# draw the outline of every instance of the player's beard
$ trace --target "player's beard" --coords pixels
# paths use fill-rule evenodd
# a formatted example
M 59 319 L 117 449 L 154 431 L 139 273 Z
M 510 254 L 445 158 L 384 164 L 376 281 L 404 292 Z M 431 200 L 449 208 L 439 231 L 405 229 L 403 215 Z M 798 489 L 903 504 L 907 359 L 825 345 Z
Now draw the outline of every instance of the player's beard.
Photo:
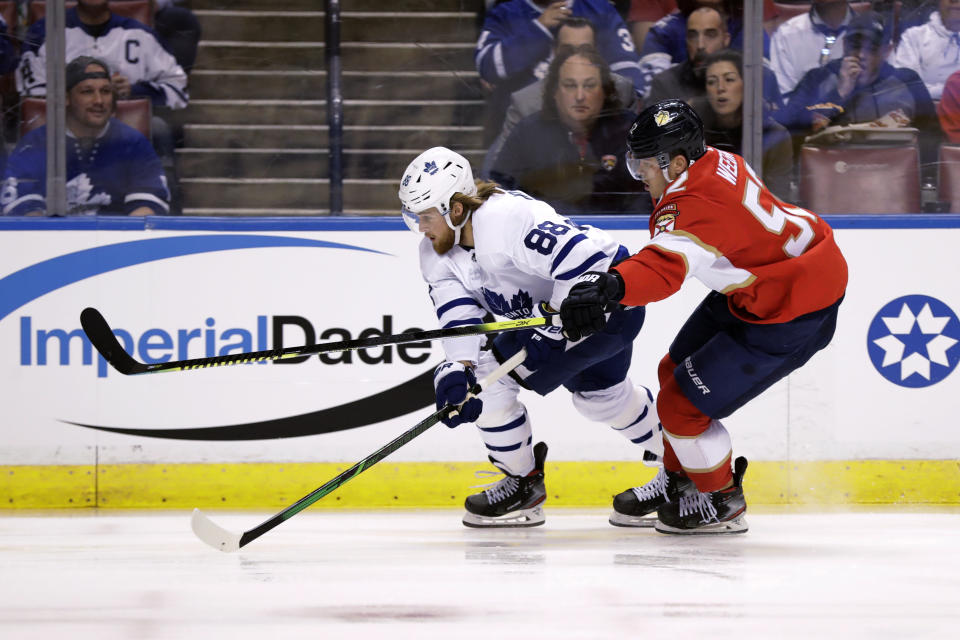
M 455 235 L 453 230 L 448 227 L 446 227 L 441 235 L 435 236 L 431 241 L 434 249 L 437 254 L 442 255 L 448 252 L 453 248 Z

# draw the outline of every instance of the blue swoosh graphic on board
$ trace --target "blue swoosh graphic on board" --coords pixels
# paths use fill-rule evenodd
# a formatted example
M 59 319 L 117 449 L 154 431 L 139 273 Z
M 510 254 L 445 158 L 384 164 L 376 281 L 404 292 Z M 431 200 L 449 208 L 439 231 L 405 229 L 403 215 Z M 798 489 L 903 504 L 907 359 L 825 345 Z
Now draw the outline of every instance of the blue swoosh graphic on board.
M 367 252 L 383 255 L 393 255 L 381 251 L 337 242 L 278 236 L 237 234 L 215 234 L 138 240 L 85 249 L 46 260 L 24 268 L 0 279 L 0 320 L 22 306 L 50 292 L 90 277 L 144 263 L 182 256 L 239 249 L 291 247 L 338 249 Z

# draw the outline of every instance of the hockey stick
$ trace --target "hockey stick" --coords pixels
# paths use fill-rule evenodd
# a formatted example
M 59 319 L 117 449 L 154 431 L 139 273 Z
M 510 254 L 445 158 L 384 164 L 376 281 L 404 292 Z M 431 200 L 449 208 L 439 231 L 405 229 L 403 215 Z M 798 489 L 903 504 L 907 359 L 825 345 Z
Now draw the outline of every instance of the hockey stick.
M 311 505 L 400 448 L 440 421 L 444 417 L 456 410 L 453 406 L 446 406 L 425 419 L 387 444 L 327 482 L 307 495 L 259 525 L 239 535 L 231 532 L 216 524 L 196 507 L 193 512 L 191 522 L 192 529 L 198 538 L 212 547 L 225 552 L 236 551 Z M 470 389 L 471 394 L 476 395 L 519 365 L 526 357 L 526 350 L 522 349 Z
M 461 326 L 434 330 L 405 332 L 398 334 L 309 345 L 193 359 L 179 360 L 147 364 L 136 360 L 125 351 L 101 313 L 91 306 L 82 311 L 80 318 L 82 327 L 87 337 L 96 349 L 111 366 L 124 375 L 130 375 L 187 370 L 274 360 L 281 360 L 299 356 L 369 348 L 379 346 L 457 337 L 472 336 L 540 327 L 559 325 L 559 316 L 538 317 Z

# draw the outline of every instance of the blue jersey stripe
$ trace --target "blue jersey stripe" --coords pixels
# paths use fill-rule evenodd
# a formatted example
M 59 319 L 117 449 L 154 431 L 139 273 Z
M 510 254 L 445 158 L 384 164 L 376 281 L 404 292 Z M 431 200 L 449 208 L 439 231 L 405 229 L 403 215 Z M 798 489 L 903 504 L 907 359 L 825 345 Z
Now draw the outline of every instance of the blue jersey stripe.
M 556 276 L 556 280 L 569 280 L 578 276 L 589 270 L 594 265 L 608 256 L 602 252 L 597 252 L 577 267 L 567 272 Z
M 452 300 L 440 306 L 436 311 L 438 318 L 451 309 L 460 306 L 472 306 L 480 309 L 480 305 L 473 298 L 465 297 L 460 297 Z
M 577 244 L 587 239 L 585 234 L 580 233 L 570 239 L 558 253 L 551 266 L 550 272 L 551 274 L 555 271 L 570 252 Z

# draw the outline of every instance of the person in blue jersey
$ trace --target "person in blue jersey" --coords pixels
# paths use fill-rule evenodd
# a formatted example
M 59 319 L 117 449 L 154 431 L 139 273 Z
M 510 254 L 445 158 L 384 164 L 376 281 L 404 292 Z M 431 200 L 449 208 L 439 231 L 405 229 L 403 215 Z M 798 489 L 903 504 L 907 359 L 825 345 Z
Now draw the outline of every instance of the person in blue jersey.
M 677 0 L 678 11 L 669 14 L 657 22 L 648 32 L 644 41 L 640 46 L 640 54 L 641 69 L 648 84 L 654 76 L 676 64 L 686 61 L 689 57 L 688 44 L 687 21 L 692 12 L 699 8 L 710 7 L 725 15 L 730 40 L 729 47 L 738 50 L 743 50 L 743 11 L 742 2 L 738 0 Z M 763 34 L 763 46 L 764 58 L 769 56 L 770 42 L 765 30 Z
M 67 183 L 67 212 L 49 211 L 46 201 L 46 125 L 34 129 L 22 138 L 9 158 L 0 195 L 0 204 L 5 215 L 93 215 L 97 214 L 130 215 L 168 214 L 170 197 L 161 163 L 150 143 L 142 134 L 112 117 L 115 106 L 115 90 L 107 62 L 88 56 L 81 56 L 68 63 L 66 71 Z
M 662 451 L 660 427 L 650 390 L 633 384 L 628 376 L 632 355 L 632 344 L 643 323 L 645 311 L 641 306 L 612 312 L 607 329 L 583 341 L 568 342 L 555 326 L 504 333 L 487 342 L 480 336 L 444 339 L 445 360 L 434 373 L 437 408 L 458 405 L 457 413 L 443 420 L 448 427 L 474 422 L 492 463 L 505 475 L 489 489 L 466 498 L 463 524 L 474 527 L 512 527 L 535 526 L 543 523 L 545 443 L 533 444 L 531 421 L 519 395 L 523 388 L 545 396 L 562 386 L 570 392 L 575 409 L 586 418 L 606 424 L 645 450 L 637 456 L 655 462 Z M 403 217 L 410 229 L 420 235 L 420 269 L 442 328 L 482 323 L 488 314 L 501 319 L 533 318 L 552 314 L 579 275 L 590 269 L 607 268 L 628 256 L 629 251 L 601 229 L 576 224 L 558 214 L 551 206 L 520 191 L 509 191 L 490 181 L 475 182 L 469 161 L 445 147 L 434 147 L 413 160 L 404 173 L 399 190 Z M 475 397 L 467 397 L 469 387 L 519 351 L 526 348 L 525 362 Z
M 153 106 L 151 122 L 151 141 L 161 161 L 173 192 L 174 208 L 179 209 L 179 191 L 175 149 L 182 136 L 180 128 L 170 117 L 169 110 L 183 109 L 188 105 L 187 75 L 167 45 L 154 30 L 139 21 L 112 13 L 106 0 L 78 0 L 77 6 L 65 12 L 65 60 L 69 61 L 81 55 L 91 55 L 105 61 L 113 71 L 111 78 L 117 99 L 148 98 Z M 17 89 L 22 97 L 44 97 L 46 93 L 46 21 L 40 19 L 30 27 L 25 36 L 21 61 L 16 74 Z
M 731 40 L 727 22 L 720 11 L 715 8 L 704 6 L 696 9 L 689 14 L 686 25 L 686 35 L 687 59 L 672 66 L 658 73 L 652 78 L 650 91 L 646 103 L 650 104 L 669 99 L 679 99 L 691 104 L 693 99 L 705 96 L 706 92 L 705 78 L 705 61 L 709 56 L 729 47 Z M 770 68 L 763 66 L 762 73 L 762 87 L 764 108 L 773 111 L 780 109 L 783 105 L 776 77 Z
M 630 79 L 638 93 L 643 93 L 646 88 L 639 64 L 639 59 L 630 32 L 613 5 L 606 0 L 508 0 L 488 10 L 474 53 L 475 65 L 482 80 L 491 90 L 485 127 L 485 144 L 489 144 L 500 131 L 510 94 L 544 77 L 552 55 L 554 40 L 558 29 L 569 17 L 583 17 L 594 25 L 596 46 L 613 72 Z

